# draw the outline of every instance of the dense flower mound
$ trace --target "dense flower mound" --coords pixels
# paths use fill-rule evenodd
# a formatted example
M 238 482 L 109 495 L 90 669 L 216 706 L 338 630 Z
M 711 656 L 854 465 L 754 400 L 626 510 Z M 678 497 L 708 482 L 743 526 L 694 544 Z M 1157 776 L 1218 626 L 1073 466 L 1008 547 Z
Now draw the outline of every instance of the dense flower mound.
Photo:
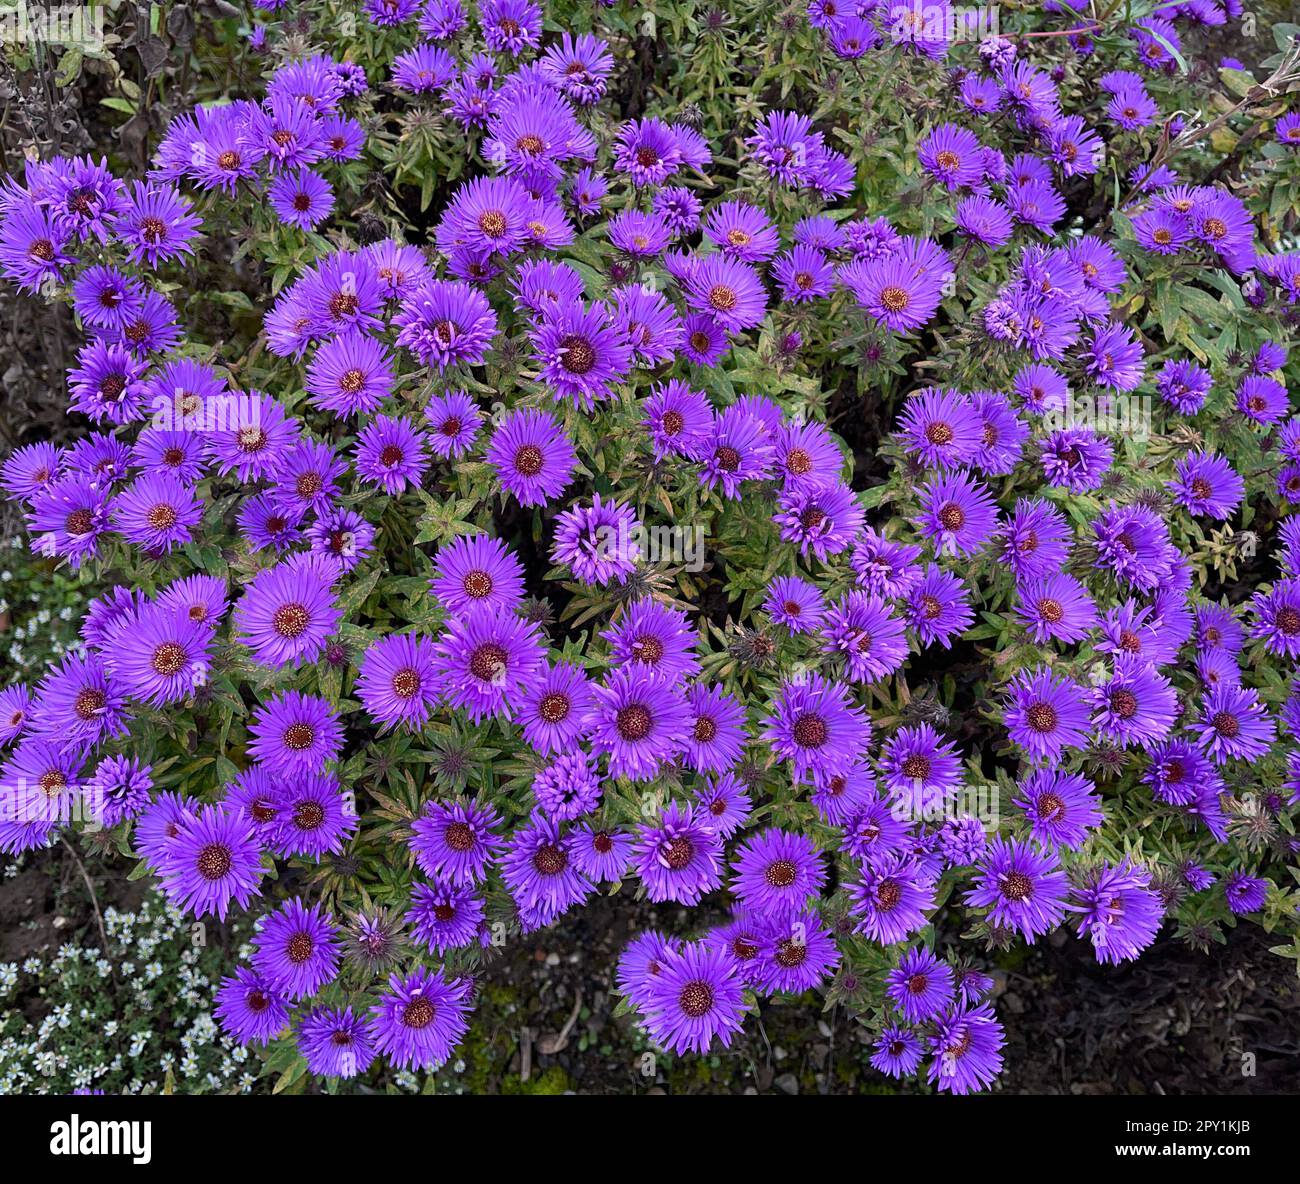
M 1162 934 L 1206 945 L 1243 916 L 1295 941 L 1300 629 L 1300 423 L 1290 408 L 1288 349 L 1299 291 L 1300 116 L 1286 113 L 1297 53 L 1186 74 L 1238 0 L 1157 5 L 1131 27 L 1052 3 L 999 36 L 969 36 L 945 4 L 817 1 L 772 25 L 816 111 L 767 86 L 717 120 L 669 93 L 622 119 L 616 89 L 635 32 L 616 9 L 510 0 L 377 2 L 312 42 L 275 0 L 247 55 L 266 66 L 259 91 L 177 117 L 140 178 L 93 157 L 31 161 L 0 190 L 0 270 L 22 292 L 71 305 L 85 340 L 66 376 L 75 444 L 28 443 L 4 461 L 0 487 L 25 513 L 32 547 L 96 584 L 79 652 L 0 696 L 0 851 L 23 852 L 81 830 L 145 865 L 174 905 L 197 919 L 257 918 L 251 956 L 219 988 L 220 1022 L 275 1067 L 336 1078 L 443 1067 L 473 1022 L 476 972 L 504 945 L 616 891 L 673 906 L 607 970 L 657 1048 L 691 1055 L 731 1047 L 762 997 L 819 992 L 858 1011 L 876 1034 L 875 1068 L 958 1094 L 989 1087 L 1003 1065 L 989 954 L 1065 930 L 1109 964 L 1136 958 Z M 224 335 L 187 322 L 186 271 L 221 242 L 236 242 L 264 285 Z M 708 72 L 728 31 L 726 10 L 707 8 L 692 68 Z M 385 177 L 407 197 L 406 217 L 373 197 Z

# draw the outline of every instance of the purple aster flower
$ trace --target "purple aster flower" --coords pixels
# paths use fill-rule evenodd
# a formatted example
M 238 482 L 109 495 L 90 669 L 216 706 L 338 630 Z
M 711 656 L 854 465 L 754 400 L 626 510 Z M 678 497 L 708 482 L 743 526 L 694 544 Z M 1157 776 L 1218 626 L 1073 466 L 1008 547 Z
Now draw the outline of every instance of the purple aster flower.
M 884 844 L 891 850 L 901 850 L 907 826 L 893 817 L 892 808 L 879 796 L 875 777 L 865 760 L 857 763 L 846 772 L 826 774 L 814 773 L 811 802 L 826 821 L 855 834 L 867 845 L 851 853 L 856 858 L 871 860 L 869 847 L 889 830 L 898 842 Z
M 393 390 L 395 376 L 391 357 L 380 342 L 362 331 L 351 329 L 320 345 L 308 366 L 306 388 L 312 396 L 311 405 L 341 416 L 373 413 Z
M 845 772 L 856 762 L 866 748 L 870 735 L 870 721 L 863 711 L 853 705 L 847 689 L 842 684 L 829 682 L 816 672 L 808 672 L 783 682 L 763 732 L 779 760 L 791 760 L 796 776 L 801 777 L 814 770 Z
M 570 855 L 574 840 L 572 834 L 562 834 L 558 822 L 535 815 L 530 823 L 515 832 L 508 841 L 500 861 L 502 877 L 517 906 L 522 928 L 525 933 L 547 926 L 558 917 L 587 898 L 595 886 L 579 872 Z
M 833 937 L 812 910 L 785 917 L 764 918 L 756 927 L 755 953 L 744 969 L 745 980 L 763 994 L 785 993 L 796 994 L 821 986 L 840 964 L 841 957 Z
M 250 649 L 257 663 L 275 668 L 313 660 L 319 655 L 342 618 L 332 586 L 337 571 L 322 557 L 309 553 L 292 557 L 271 568 L 259 572 L 235 608 L 235 617 L 240 639 Z
M 615 580 L 621 584 L 634 572 L 641 553 L 637 538 L 642 528 L 634 510 L 618 502 L 602 502 L 600 494 L 595 492 L 590 506 L 576 505 L 557 516 L 554 543 L 551 556 L 553 563 L 568 565 L 577 579 L 584 583 L 603 587 Z
M 727 329 L 706 313 L 692 313 L 684 318 L 683 325 L 685 336 L 681 349 L 682 355 L 689 361 L 697 365 L 712 368 L 731 348 L 731 340 Z
M 711 446 L 707 446 L 706 457 L 700 476 L 700 483 L 710 488 L 720 484 L 725 498 L 736 498 L 744 481 L 766 479 L 771 473 L 774 454 L 767 428 L 760 419 L 738 404 L 733 404 L 716 417 Z
M 744 709 L 736 699 L 718 686 L 709 687 L 698 683 L 688 688 L 687 699 L 693 722 L 686 743 L 685 761 L 695 771 L 705 773 L 721 773 L 732 767 L 740 757 L 746 735 Z
M 818 632 L 826 610 L 825 602 L 820 590 L 815 586 L 797 577 L 778 577 L 769 587 L 763 610 L 776 622 L 795 634 Z
M 1167 207 L 1159 206 L 1137 214 L 1132 220 L 1135 237 L 1142 248 L 1155 254 L 1164 255 L 1173 255 L 1185 248 L 1192 240 L 1192 232 L 1186 217 Z
M 440 549 L 434 562 L 434 575 L 430 583 L 431 590 L 453 616 L 462 616 L 479 609 L 489 609 L 499 613 L 513 613 L 522 600 L 523 587 L 522 567 L 517 558 L 501 539 L 488 535 L 461 535 Z
M 1176 501 L 1194 514 L 1222 520 L 1228 518 L 1242 501 L 1244 494 L 1244 481 L 1223 456 L 1212 452 L 1200 451 L 1180 458 L 1176 465 L 1176 478 L 1166 484 L 1173 493 Z
M 309 1012 L 298 1021 L 297 1046 L 310 1072 L 332 1078 L 351 1078 L 366 1072 L 376 1055 L 371 1031 L 366 1020 L 355 1014 L 350 1007 L 339 1008 L 321 1007 Z
M 710 822 L 708 813 L 697 813 L 694 807 L 670 802 L 655 821 L 643 824 L 637 831 L 633 848 L 633 866 L 644 885 L 649 899 L 657 903 L 669 901 L 692 905 L 722 885 L 722 837 Z
M 123 346 L 100 339 L 96 339 L 78 352 L 77 365 L 68 371 L 71 410 L 82 413 L 96 423 L 125 424 L 142 418 L 144 414 L 144 364 Z
M 724 201 L 710 211 L 704 220 L 704 231 L 707 238 L 718 247 L 723 255 L 744 263 L 757 263 L 766 261 L 774 255 L 779 245 L 779 235 L 765 211 L 744 201 Z M 709 307 L 701 311 L 712 312 Z M 725 269 L 720 274 L 728 274 Z
M 36 295 L 43 284 L 62 282 L 63 270 L 74 262 L 74 257 L 65 251 L 72 233 L 71 228 L 61 223 L 50 209 L 25 200 L 10 203 L 0 218 L 0 271 L 22 291 Z
M 115 498 L 112 504 L 113 523 L 125 539 L 141 547 L 150 556 L 159 556 L 190 540 L 203 515 L 203 502 L 192 489 L 177 477 L 167 472 L 156 472 L 142 476 L 129 488 Z
M 980 195 L 971 195 L 961 200 L 955 209 L 954 220 L 959 231 L 968 238 L 984 246 L 997 247 L 1009 241 L 1013 233 L 1012 215 L 1006 207 L 994 199 Z
M 1060 571 L 1068 560 L 1072 533 L 1059 509 L 1043 499 L 1019 499 L 1006 527 L 1002 558 L 1011 567 L 1019 582 L 1052 575 Z
M 627 209 L 611 217 L 608 223 L 608 233 L 611 244 L 632 259 L 654 259 L 667 249 L 671 240 L 671 233 L 665 219 L 653 213 L 648 214 L 635 209 Z
M 397 343 L 413 352 L 424 365 L 436 368 L 440 373 L 457 364 L 478 365 L 485 360 L 497 332 L 497 318 L 485 295 L 467 284 L 451 281 L 427 280 L 413 293 L 405 299 L 393 323 L 398 328 Z
M 507 719 L 532 682 L 543 673 L 546 652 L 536 625 L 518 616 L 506 616 L 485 605 L 469 609 L 463 616 L 449 618 L 437 643 L 437 673 L 443 698 L 454 708 L 464 709 L 475 724 L 486 716 Z
M 907 333 L 919 329 L 933 317 L 941 301 L 945 279 L 950 273 L 946 255 L 936 264 L 924 264 L 914 253 L 901 251 L 868 261 L 858 261 L 841 267 L 840 278 L 866 313 L 881 325 L 895 333 Z
M 264 871 L 261 862 L 261 849 L 249 824 L 218 806 L 203 806 L 183 821 L 168 848 L 162 871 L 162 888 L 173 905 L 198 917 L 211 914 L 224 921 L 232 900 L 245 909 L 258 890 Z
M 306 231 L 313 230 L 330 215 L 334 206 L 334 192 L 329 182 L 310 169 L 303 168 L 292 172 L 281 173 L 272 178 L 267 190 L 267 196 L 280 221 Z
M 216 992 L 214 1012 L 224 1031 L 243 1045 L 270 1043 L 287 1026 L 292 1008 L 288 998 L 247 967 L 236 967 L 234 975 L 223 979 Z
M 976 866 L 975 887 L 965 895 L 970 906 L 988 909 L 989 924 L 1017 930 L 1030 942 L 1057 927 L 1065 917 L 1067 907 L 1065 898 L 1068 887 L 1067 873 L 1060 869 L 1058 854 L 1051 850 L 1042 850 L 1019 840 L 1007 840 L 999 835 L 991 840 L 985 858 Z
M 276 797 L 276 818 L 266 829 L 266 842 L 277 854 L 309 856 L 317 860 L 325 853 L 338 854 L 358 824 L 351 799 L 343 794 L 336 778 L 330 774 L 298 772 L 282 785 Z
M 655 388 L 645 403 L 642 425 L 649 430 L 656 461 L 672 455 L 679 455 L 691 460 L 700 460 L 707 454 L 714 429 L 713 413 L 707 397 L 702 392 L 694 390 L 678 379 L 672 379 Z
M 868 525 L 855 544 L 851 562 L 858 584 L 874 595 L 890 599 L 907 595 L 918 585 L 922 578 L 922 570 L 915 564 L 921 553 L 921 547 L 902 544 L 886 538 Z
M 647 1031 L 655 1043 L 677 1054 L 688 1052 L 705 1053 L 717 1042 L 725 1049 L 741 1029 L 746 1008 L 738 963 L 728 954 L 705 942 L 686 943 L 680 950 L 666 949 L 658 972 L 649 981 L 643 1006 Z
M 277 551 L 285 551 L 301 537 L 299 525 L 303 518 L 302 512 L 284 508 L 275 497 L 267 493 L 254 496 L 245 502 L 239 512 L 239 527 L 255 552 L 269 547 Z
M 1252 598 L 1251 610 L 1256 619 L 1251 629 L 1251 637 L 1263 640 L 1266 649 L 1271 653 L 1293 658 L 1300 655 L 1300 578 L 1286 577 L 1276 581 L 1269 590 L 1256 592 Z
M 67 559 L 74 571 L 85 560 L 97 554 L 100 537 L 108 526 L 111 506 L 109 490 L 96 481 L 70 475 L 51 483 L 34 494 L 27 523 L 31 538 L 31 549 L 36 554 Z
M 755 327 L 763 321 L 766 310 L 766 293 L 758 274 L 746 263 L 719 252 L 700 258 L 689 275 L 684 286 L 688 306 L 711 319 L 723 329 L 736 332 Z
M 1242 380 L 1236 395 L 1236 407 L 1241 413 L 1254 422 L 1264 425 L 1274 425 L 1290 412 L 1290 402 L 1286 387 L 1280 382 L 1270 376 L 1248 375 Z
M 822 562 L 848 548 L 859 534 L 864 520 L 864 511 L 854 492 L 846 485 L 836 482 L 812 487 L 788 486 L 780 495 L 778 512 L 772 518 L 781 529 L 781 539 L 798 545 L 801 555 L 806 556 L 810 551 Z
M 473 885 L 458 885 L 436 882 L 432 884 L 419 883 L 414 886 L 407 915 L 413 937 L 437 954 L 469 945 L 479 938 L 485 919 L 483 901 Z
M 1110 676 L 1092 688 L 1090 694 L 1095 710 L 1093 724 L 1100 736 L 1125 746 L 1136 743 L 1148 750 L 1167 736 L 1178 713 L 1177 697 L 1168 680 L 1141 656 L 1123 653 L 1115 656 Z
M 822 627 L 825 651 L 843 656 L 845 677 L 857 682 L 874 682 L 886 677 L 901 667 L 907 657 L 907 643 L 904 623 L 893 614 L 887 602 L 873 595 L 857 590 L 852 590 L 828 608 Z
M 390 634 L 374 641 L 361 659 L 355 690 L 369 716 L 383 725 L 400 725 L 412 731 L 421 729 L 438 703 L 439 694 L 435 647 L 429 639 L 412 634 Z
M 120 325 L 128 318 L 138 314 L 143 306 L 144 289 L 137 279 L 125 275 L 114 268 L 96 265 L 81 272 L 72 285 L 73 309 L 85 324 L 97 329 L 106 329 Z
M 1164 363 L 1156 378 L 1156 388 L 1162 399 L 1182 415 L 1194 415 L 1203 405 L 1212 385 L 1212 377 L 1209 372 L 1192 362 L 1170 359 Z
M 253 940 L 252 966 L 272 987 L 296 1001 L 313 994 L 336 977 L 339 969 L 340 950 L 336 926 L 327 912 L 317 905 L 305 906 L 299 898 L 291 898 L 267 916 Z
M 635 669 L 667 675 L 675 682 L 698 673 L 699 663 L 693 652 L 697 644 L 697 637 L 692 633 L 684 613 L 649 598 L 642 598 L 628 604 L 623 616 L 615 626 L 599 635 L 610 642 L 610 656 L 616 667 L 627 665 Z
M 209 436 L 209 449 L 218 471 L 223 474 L 235 473 L 240 481 L 244 483 L 278 474 L 284 457 L 293 445 L 298 429 L 297 421 L 289 418 L 276 400 L 260 392 L 251 391 L 239 399 L 236 422 Z
M 1224 882 L 1225 897 L 1229 908 L 1234 914 L 1243 915 L 1260 910 L 1266 900 L 1270 884 L 1268 880 L 1252 876 L 1244 872 L 1238 871 L 1229 875 Z
M 1159 895 L 1152 889 L 1150 873 L 1126 858 L 1115 865 L 1103 864 L 1085 871 L 1075 889 L 1076 909 L 1080 914 L 1079 925 L 1080 936 L 1090 936 L 1098 962 L 1113 964 L 1134 959 L 1153 942 L 1162 923 L 1164 910 Z
M 54 481 L 59 472 L 62 453 L 49 442 L 39 442 L 15 450 L 5 461 L 0 470 L 0 487 L 10 500 L 27 501 Z
M 1207 691 L 1201 704 L 1201 718 L 1193 727 L 1198 737 L 1199 744 L 1215 764 L 1223 764 L 1231 760 L 1256 761 L 1267 753 L 1275 738 L 1275 724 L 1255 690 L 1221 682 Z
M 929 1039 L 931 1049 L 935 1055 L 927 1071 L 928 1080 L 941 1091 L 962 1095 L 987 1087 L 1002 1069 L 1001 1050 L 1005 1042 L 1004 1032 L 989 1005 L 983 1004 L 969 1009 L 957 1008 L 937 1022 L 935 1033 Z
M 533 781 L 533 794 L 539 810 L 554 822 L 570 821 L 597 810 L 601 800 L 601 779 L 590 756 L 579 750 L 557 754 L 538 773 Z
M 682 342 L 684 331 L 681 319 L 676 309 L 661 293 L 635 285 L 625 285 L 614 290 L 614 321 L 630 346 L 634 360 L 643 367 L 673 360 Z
M 900 727 L 882 749 L 879 764 L 884 783 L 899 810 L 909 817 L 924 816 L 938 808 L 960 788 L 963 778 L 960 758 L 951 743 L 944 741 L 936 730 L 927 723 Z
M 425 408 L 425 417 L 431 429 L 430 447 L 437 456 L 455 459 L 467 454 L 474 444 L 483 416 L 476 404 L 464 391 L 449 391 L 441 395 L 432 397 Z
M 872 1066 L 882 1073 L 895 1078 L 909 1077 L 916 1071 L 922 1059 L 923 1051 L 919 1037 L 908 1029 L 897 1027 L 890 1027 L 883 1029 L 874 1046 L 874 1051 L 870 1059 Z
M 889 971 L 885 977 L 886 991 L 895 1008 L 911 1023 L 920 1023 L 935 1018 L 955 1000 L 954 978 L 951 968 L 927 949 L 915 948 L 904 952 L 895 968 Z
M 274 697 L 254 713 L 248 728 L 253 740 L 248 747 L 249 754 L 273 772 L 292 775 L 320 772 L 327 763 L 337 760 L 342 748 L 344 736 L 335 713 L 326 700 L 288 689 Z
M 609 74 L 613 68 L 614 60 L 605 41 L 586 33 L 574 36 L 564 31 L 559 41 L 548 47 L 540 60 L 542 74 L 550 84 L 580 106 L 589 106 L 599 101 L 604 95 Z
M 1013 741 L 1025 749 L 1032 761 L 1056 764 L 1066 749 L 1083 747 L 1087 742 L 1090 727 L 1087 700 L 1083 690 L 1067 677 L 1053 675 L 1050 667 L 1039 666 L 1031 670 L 1020 670 L 1007 685 L 1009 696 L 1002 718 Z
M 595 303 L 585 307 L 580 302 L 552 303 L 543 309 L 540 322 L 529 331 L 539 369 L 539 377 L 553 388 L 557 401 L 566 397 L 584 410 L 591 411 L 595 403 L 611 397 L 612 384 L 627 375 L 632 363 L 632 352 L 627 336 L 606 305 Z
M 934 540 L 938 554 L 970 555 L 979 553 L 998 529 L 998 512 L 996 504 L 986 488 L 963 471 L 935 476 L 921 491 L 921 516 L 915 520 L 926 536 Z
M 927 924 L 926 913 L 934 909 L 936 902 L 934 879 L 915 861 L 902 855 L 890 854 L 868 864 L 860 864 L 860 880 L 848 885 L 851 911 L 856 918 L 854 930 L 883 945 L 892 945 L 904 940 Z
M 111 228 L 128 208 L 123 184 L 113 177 L 104 157 L 97 165 L 90 156 L 72 158 L 51 174 L 48 201 L 58 225 L 65 231 L 84 241 L 92 236 L 102 243 L 107 243 Z
M 398 496 L 408 488 L 419 488 L 428 464 L 428 452 L 424 438 L 407 420 L 380 415 L 374 418 L 362 431 L 358 437 L 355 460 L 358 477 L 364 482 L 376 485 L 390 496 Z
M 1005 194 L 1007 204 L 1015 221 L 1030 226 L 1047 234 L 1051 234 L 1066 212 L 1065 201 L 1050 182 L 1030 180 L 1008 186 Z
M 702 817 L 706 819 L 710 827 L 724 839 L 730 838 L 748 819 L 752 811 L 752 803 L 742 784 L 730 773 L 725 773 L 697 788 L 695 802 Z
M 438 46 L 424 43 L 395 56 L 392 63 L 392 85 L 398 89 L 414 94 L 423 94 L 448 88 L 456 77 L 457 65 L 455 58 L 446 50 Z
M 581 824 L 572 831 L 571 857 L 578 872 L 594 883 L 620 881 L 625 874 L 631 859 L 632 836 L 622 831 Z
M 594 700 L 584 670 L 567 662 L 557 662 L 543 674 L 532 679 L 519 707 L 517 718 L 523 729 L 525 740 L 543 756 L 565 751 L 585 734 L 587 715 Z
M 1098 568 L 1111 572 L 1119 582 L 1126 582 L 1149 592 L 1157 587 L 1169 572 L 1169 542 L 1167 526 L 1156 512 L 1142 505 L 1119 506 L 1112 502 L 1094 521 Z
M 7 745 L 25 733 L 30 726 L 32 709 L 32 695 L 24 684 L 16 684 L 0 691 L 0 746 Z
M 389 980 L 389 989 L 371 1009 L 371 1032 L 376 1050 L 385 1054 L 394 1068 L 431 1071 L 441 1067 L 468 1030 L 467 1016 L 472 982 L 465 979 L 448 981 L 441 973 L 421 966 L 405 977 L 394 973 Z
M 347 469 L 346 462 L 336 456 L 333 445 L 310 439 L 302 439 L 284 451 L 280 457 L 274 493 L 284 506 L 301 511 L 322 512 L 339 494 L 338 482 Z
M 500 819 L 492 805 L 482 805 L 469 798 L 449 803 L 426 802 L 422 815 L 411 824 L 412 835 L 410 845 L 420 869 L 431 878 L 456 884 L 478 883 L 485 877 L 487 866 L 502 850 L 503 844 L 496 832 Z
M 569 483 L 577 463 L 576 453 L 561 425 L 550 413 L 530 408 L 517 408 L 503 419 L 494 433 L 488 447 L 486 458 L 495 469 L 502 486 L 525 506 L 538 506 L 559 495 Z
M 908 593 L 906 611 L 908 621 L 923 645 L 938 643 L 945 649 L 950 648 L 952 640 L 964 633 L 973 624 L 974 616 L 966 583 L 953 574 L 932 564 L 927 566 L 921 581 Z
M 1071 575 L 1059 574 L 1021 584 L 1017 589 L 1019 600 L 1015 607 L 1034 641 L 1041 644 L 1052 638 L 1069 644 L 1079 641 L 1088 635 L 1097 623 L 1096 606 L 1084 586 Z
M 1132 131 L 1151 124 L 1160 112 L 1158 106 L 1139 82 L 1114 92 L 1105 112 L 1122 130 Z
M 179 702 L 207 683 L 209 677 L 214 626 L 212 622 L 194 619 L 186 609 L 160 603 L 143 609 L 116 633 L 111 647 L 105 651 L 110 673 L 132 697 L 157 706 Z
M 1052 769 L 1041 769 L 1035 771 L 1018 784 L 1019 797 L 1013 799 L 1013 804 L 1024 813 L 1030 825 L 1031 838 L 1046 847 L 1080 848 L 1087 840 L 1090 830 L 1099 826 L 1103 820 L 1100 802 L 1091 783 L 1081 776 Z
M 341 506 L 334 506 L 324 511 L 308 528 L 307 535 L 312 553 L 323 557 L 334 564 L 340 574 L 352 571 L 371 550 L 375 536 L 375 528 L 356 512 Z
M 1111 467 L 1113 460 L 1113 450 L 1110 442 L 1088 428 L 1067 428 L 1052 433 L 1041 445 L 1040 464 L 1049 483 L 1076 493 L 1089 491 L 1100 487 L 1104 475 Z
M 785 918 L 804 909 L 810 897 L 819 895 L 827 879 L 823 855 L 807 837 L 777 828 L 768 828 L 751 837 L 739 845 L 734 853 L 731 891 L 744 905 L 759 914 L 777 919 Z
M 201 436 L 192 432 L 150 428 L 140 431 L 131 453 L 131 466 L 164 475 L 172 476 L 188 487 L 196 484 L 206 473 L 208 459 L 205 445 Z
M 110 756 L 100 762 L 86 787 L 85 794 L 93 816 L 104 826 L 111 828 L 141 813 L 150 804 L 153 785 L 151 766 L 142 763 L 134 757 L 122 756 Z M 5 709 L 0 704 L 0 715 Z
M 683 186 L 657 189 L 652 198 L 652 210 L 674 236 L 684 236 L 694 233 L 700 225 L 701 202 L 693 191 Z
M 665 965 L 670 957 L 679 952 L 681 943 L 650 930 L 633 939 L 625 948 L 619 958 L 615 976 L 618 990 L 637 1008 L 645 1009 L 651 987 L 656 977 L 662 974 Z
M 951 191 L 976 185 L 982 178 L 983 168 L 979 140 L 972 132 L 951 123 L 943 123 L 931 130 L 918 144 L 918 159 L 923 169 Z
M 608 754 L 608 771 L 611 776 L 643 780 L 652 778 L 664 762 L 672 760 L 685 750 L 692 720 L 684 694 L 671 675 L 646 669 L 637 662 L 613 669 L 604 684 L 591 687 L 595 700 L 588 722 L 593 752 Z
M 102 742 L 126 733 L 130 715 L 126 708 L 126 691 L 118 680 L 111 678 L 103 658 L 93 653 L 75 654 L 66 655 L 57 666 L 51 667 L 38 687 L 28 723 L 28 730 L 66 747 L 87 751 Z

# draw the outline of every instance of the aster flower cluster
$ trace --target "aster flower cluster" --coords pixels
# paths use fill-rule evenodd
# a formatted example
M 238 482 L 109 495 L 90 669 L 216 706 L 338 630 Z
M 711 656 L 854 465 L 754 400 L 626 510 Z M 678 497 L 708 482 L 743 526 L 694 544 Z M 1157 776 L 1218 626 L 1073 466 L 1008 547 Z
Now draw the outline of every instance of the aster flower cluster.
M 659 95 L 629 119 L 614 102 L 622 31 L 558 32 L 535 0 L 366 0 L 372 62 L 323 31 L 332 53 L 301 54 L 294 29 L 262 25 L 256 44 L 280 46 L 262 92 L 177 117 L 142 180 L 121 180 L 93 157 L 32 162 L 0 191 L 0 271 L 21 291 L 69 303 L 87 340 L 67 376 L 75 443 L 28 442 L 0 467 L 0 489 L 24 514 L 33 552 L 98 582 L 76 653 L 0 696 L 0 851 L 46 847 L 93 816 L 189 916 L 259 918 L 251 952 L 220 985 L 217 1017 L 238 1042 L 284 1050 L 327 1079 L 442 1068 L 469 1029 L 478 975 L 501 945 L 575 915 L 598 892 L 666 906 L 611 967 L 618 990 L 655 1046 L 679 1056 L 733 1047 L 761 999 L 819 991 L 870 1018 L 877 1070 L 959 1094 L 993 1085 L 1005 1042 L 989 979 L 966 956 L 1069 929 L 1105 964 L 1135 959 L 1167 928 L 1206 943 L 1240 918 L 1293 927 L 1297 900 L 1283 877 L 1300 796 L 1300 533 L 1286 513 L 1300 497 L 1300 437 L 1286 378 L 1300 264 L 1280 248 L 1256 195 L 1195 167 L 1180 181 L 1163 116 L 1174 49 L 1208 6 L 1181 5 L 1132 29 L 1119 68 L 1105 72 L 1086 32 L 1034 41 L 953 39 L 945 5 L 809 3 L 821 69 L 864 82 L 862 58 L 926 99 L 911 142 L 887 127 L 892 197 L 842 124 L 781 106 L 713 127 L 698 108 Z M 276 277 L 242 355 L 180 321 L 173 278 L 201 248 L 200 216 L 263 245 Z M 419 236 L 402 203 L 360 205 L 371 165 L 400 188 L 426 175 Z M 1283 119 L 1269 151 L 1288 164 L 1300 135 Z M 1123 161 L 1130 189 L 1110 194 L 1110 159 Z

